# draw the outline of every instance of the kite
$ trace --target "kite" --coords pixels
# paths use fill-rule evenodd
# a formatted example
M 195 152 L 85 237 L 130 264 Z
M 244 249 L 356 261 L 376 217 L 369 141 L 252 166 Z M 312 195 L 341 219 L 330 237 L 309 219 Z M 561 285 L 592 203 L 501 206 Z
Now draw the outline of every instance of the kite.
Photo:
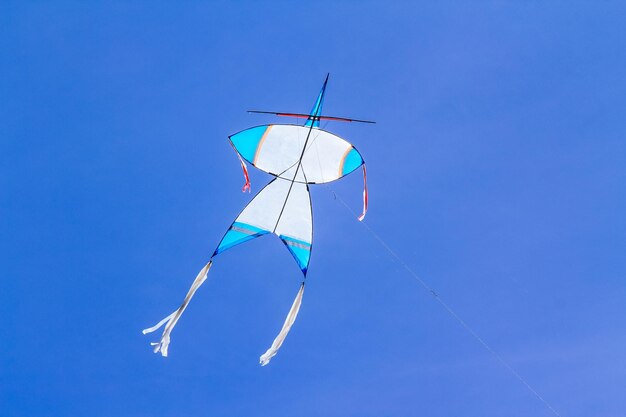
M 363 192 L 363 210 L 359 220 L 363 220 L 368 208 L 368 195 L 365 163 L 361 155 L 353 145 L 338 136 L 320 128 L 320 120 L 332 121 L 374 123 L 370 121 L 321 115 L 328 78 L 328 74 L 310 114 L 260 111 L 252 110 L 248 112 L 306 119 L 304 125 L 284 124 L 271 124 L 252 127 L 228 137 L 239 158 L 245 179 L 242 192 L 250 192 L 251 186 L 246 162 L 274 177 L 250 202 L 237 217 L 228 229 L 208 262 L 198 274 L 180 307 L 153 327 L 143 330 L 144 334 L 153 332 L 165 325 L 160 341 L 152 343 L 155 352 L 167 356 L 171 333 L 194 294 L 207 278 L 215 256 L 237 245 L 267 234 L 274 234 L 282 241 L 297 263 L 303 275 L 302 283 L 282 328 L 270 347 L 260 358 L 261 365 L 266 365 L 280 348 L 297 316 L 302 300 L 312 247 L 312 209 L 309 185 L 326 183 L 339 179 L 362 167 L 364 185 Z

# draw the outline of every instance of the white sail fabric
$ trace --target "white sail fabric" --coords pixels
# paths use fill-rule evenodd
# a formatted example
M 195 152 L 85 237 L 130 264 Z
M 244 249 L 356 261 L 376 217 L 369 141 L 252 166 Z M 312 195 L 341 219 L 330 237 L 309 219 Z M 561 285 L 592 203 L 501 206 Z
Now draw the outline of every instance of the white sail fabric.
M 309 192 L 306 184 L 298 183 L 277 178 L 261 191 L 248 205 L 237 218 L 235 222 L 248 224 L 278 235 L 283 235 L 308 242 L 312 242 L 312 216 Z
M 273 233 L 280 237 L 294 257 L 304 274 L 308 269 L 312 244 L 312 214 L 310 196 L 307 184 L 289 181 L 281 178 L 276 178 L 256 195 L 235 220 L 222 239 L 214 254 L 218 254 L 241 243 L 268 233 Z
M 266 125 L 245 130 L 230 137 L 231 143 L 243 158 L 261 170 L 285 179 L 293 180 L 301 155 L 302 159 L 301 165 L 295 180 L 300 182 L 313 183 L 323 183 L 335 180 L 353 171 L 363 163 L 361 156 L 352 145 L 343 139 L 331 133 L 318 128 L 293 125 Z M 307 147 L 303 154 L 305 142 Z

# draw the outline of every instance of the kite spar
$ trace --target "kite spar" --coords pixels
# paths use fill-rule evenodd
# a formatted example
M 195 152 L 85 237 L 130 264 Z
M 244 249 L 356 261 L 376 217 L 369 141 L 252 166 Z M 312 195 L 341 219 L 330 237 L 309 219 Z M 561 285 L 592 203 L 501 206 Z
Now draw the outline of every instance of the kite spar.
M 242 191 L 250 191 L 251 187 L 246 162 L 275 177 L 250 202 L 237 217 L 228 229 L 208 262 L 198 274 L 180 307 L 153 327 L 143 330 L 144 334 L 153 332 L 165 325 L 160 341 L 153 343 L 155 353 L 161 352 L 162 356 L 167 356 L 171 332 L 196 291 L 206 279 L 215 256 L 237 245 L 267 234 L 274 234 L 280 239 L 292 255 L 303 275 L 303 281 L 282 328 L 270 347 L 260 358 L 261 365 L 266 365 L 280 348 L 297 316 L 302 300 L 312 247 L 312 212 L 309 185 L 327 183 L 341 178 L 362 167 L 364 180 L 363 201 L 363 211 L 358 220 L 363 220 L 368 207 L 368 195 L 364 160 L 355 147 L 343 139 L 319 127 L 321 120 L 333 121 L 375 123 L 370 121 L 321 115 L 328 78 L 328 74 L 310 114 L 282 112 L 249 111 L 253 113 L 272 114 L 279 116 L 306 118 L 304 125 L 282 124 L 270 124 L 253 127 L 232 135 L 229 139 L 240 160 L 245 179 Z

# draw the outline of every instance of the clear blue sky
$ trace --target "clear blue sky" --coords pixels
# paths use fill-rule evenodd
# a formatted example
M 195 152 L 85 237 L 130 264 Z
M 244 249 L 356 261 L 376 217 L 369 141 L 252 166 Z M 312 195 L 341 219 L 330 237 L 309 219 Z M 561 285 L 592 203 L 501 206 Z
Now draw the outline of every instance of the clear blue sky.
M 315 243 L 301 315 L 277 357 L 264 369 L 257 362 L 280 328 L 299 285 L 299 270 L 278 239 L 265 237 L 222 254 L 175 330 L 168 359 L 152 354 L 149 343 L 158 337 L 139 332 L 175 309 L 230 223 L 252 196 L 239 192 L 244 178 L 226 135 L 276 119 L 244 113 L 251 108 L 308 112 L 327 72 L 331 73 L 324 109 L 327 114 L 375 119 L 376 125 L 329 124 L 327 128 L 353 142 L 367 159 L 370 187 L 368 223 L 454 310 L 565 417 L 626 416 L 626 5 L 622 2 L 315 2 L 156 3 L 152 2 L 2 2 L 0 16 L 0 417 L 66 416 L 452 417 L 551 416 L 551 412 L 464 330 L 381 246 L 323 185 L 313 189 Z M 331 188 L 358 212 L 361 204 L 361 174 L 354 173 Z M 256 192 L 270 177 L 254 170 L 251 184 Z

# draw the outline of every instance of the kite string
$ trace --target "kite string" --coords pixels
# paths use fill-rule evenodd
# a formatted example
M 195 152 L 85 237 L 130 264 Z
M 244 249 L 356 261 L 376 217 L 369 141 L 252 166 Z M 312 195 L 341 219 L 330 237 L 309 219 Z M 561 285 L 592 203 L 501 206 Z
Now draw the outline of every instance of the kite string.
M 430 286 L 405 262 L 396 253 L 364 220 L 360 222 L 389 254 L 398 263 L 426 290 L 432 295 L 435 299 L 468 333 L 521 383 L 538 399 L 556 416 L 562 417 L 543 396 L 503 358 L 456 313 L 439 295 L 434 289 Z M 325 184 L 332 193 L 353 216 L 358 218 L 358 216 L 354 211 L 329 185 Z

